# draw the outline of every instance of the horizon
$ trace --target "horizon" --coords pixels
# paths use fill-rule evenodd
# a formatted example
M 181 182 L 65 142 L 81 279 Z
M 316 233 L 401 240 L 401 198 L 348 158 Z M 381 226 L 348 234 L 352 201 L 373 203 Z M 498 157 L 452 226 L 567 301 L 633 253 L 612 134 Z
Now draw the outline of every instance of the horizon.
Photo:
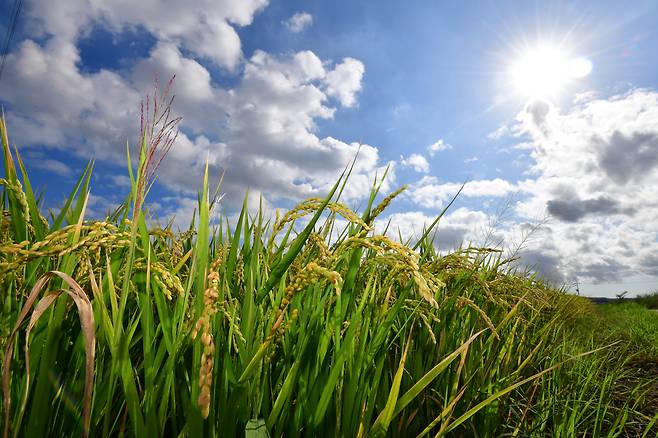
M 124 160 L 127 139 L 133 147 L 139 131 L 139 101 L 152 90 L 154 76 L 163 81 L 176 74 L 174 111 L 182 117 L 180 136 L 160 169 L 158 182 L 146 202 L 162 217 L 176 216 L 183 224 L 193 213 L 200 174 L 207 159 L 215 182 L 225 170 L 223 210 L 232 215 L 248 188 L 253 203 L 262 195 L 265 209 L 288 208 L 307 197 L 323 195 L 359 150 L 353 177 L 343 199 L 351 208 L 363 205 L 373 178 L 390 165 L 385 194 L 407 183 L 409 187 L 382 219 L 405 236 L 419 235 L 465 183 L 463 192 L 441 222 L 435 243 L 444 252 L 463 242 L 500 244 L 510 248 L 525 240 L 520 262 L 555 283 L 578 284 L 581 295 L 610 297 L 627 290 L 630 297 L 658 289 L 658 57 L 658 6 L 651 1 L 580 3 L 567 2 L 480 2 L 478 7 L 438 5 L 425 1 L 409 5 L 391 3 L 226 1 L 222 8 L 205 1 L 165 5 L 154 0 L 143 4 L 72 1 L 63 6 L 27 0 L 21 10 L 0 78 L 0 95 L 13 145 L 17 144 L 37 188 L 46 192 L 47 207 L 55 208 L 90 158 L 96 160 L 89 214 L 100 216 L 111 206 L 120 203 L 129 186 Z M 3 14 L 0 33 L 7 34 L 10 16 Z M 10 11 L 15 2 L 0 0 L 3 10 Z

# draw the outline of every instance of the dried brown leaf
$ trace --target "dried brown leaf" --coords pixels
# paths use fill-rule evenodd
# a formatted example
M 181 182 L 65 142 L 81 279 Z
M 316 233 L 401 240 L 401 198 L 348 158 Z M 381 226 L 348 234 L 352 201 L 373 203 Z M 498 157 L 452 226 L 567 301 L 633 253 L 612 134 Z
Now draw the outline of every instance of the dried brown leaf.
M 22 323 L 30 312 L 35 301 L 50 279 L 55 276 L 59 277 L 69 286 L 70 290 L 59 290 L 51 292 L 44 296 L 32 311 L 26 334 L 25 356 L 28 379 L 26 383 L 25 395 L 21 410 L 23 412 L 29 391 L 29 348 L 28 343 L 30 331 L 42 315 L 61 293 L 67 293 L 73 300 L 77 307 L 81 326 L 83 333 L 86 362 L 85 387 L 83 402 L 83 419 L 84 423 L 83 436 L 88 436 L 90 420 L 94 373 L 95 347 L 95 327 L 92 307 L 88 297 L 77 282 L 67 274 L 57 271 L 49 271 L 37 280 L 28 297 L 10 334 L 4 357 L 2 383 L 5 418 L 4 437 L 8 438 L 10 430 L 10 364 L 13 351 L 13 339 L 16 335 Z

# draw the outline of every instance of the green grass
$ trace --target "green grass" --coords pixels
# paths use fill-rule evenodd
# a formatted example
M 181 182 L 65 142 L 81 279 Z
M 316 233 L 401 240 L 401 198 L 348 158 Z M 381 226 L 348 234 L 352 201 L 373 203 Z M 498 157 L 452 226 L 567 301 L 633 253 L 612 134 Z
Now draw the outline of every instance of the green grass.
M 600 354 L 590 356 L 583 360 L 574 361 L 555 373 L 551 379 L 541 382 L 546 385 L 541 390 L 557 407 L 543 412 L 549 422 L 554 422 L 550 436 L 576 436 L 585 431 L 592 436 L 655 436 L 658 404 L 658 357 L 655 353 L 658 346 L 655 329 L 658 322 L 658 315 L 635 304 L 617 304 L 595 305 L 588 302 L 580 302 L 583 308 L 568 329 L 569 335 L 563 340 L 562 347 L 566 354 L 574 354 L 585 349 L 603 345 L 613 345 Z M 638 364 L 643 364 L 648 372 L 637 373 Z M 606 419 L 610 416 L 616 417 L 612 423 Z
M 169 138 L 173 125 L 164 117 L 164 125 L 145 129 L 135 173 L 128 157 L 132 188 L 125 203 L 101 221 L 87 221 L 84 215 L 93 165 L 89 164 L 73 188 L 62 211 L 45 219 L 17 151 L 12 156 L 4 120 L 2 127 L 5 172 L 0 233 L 0 348 L 3 364 L 3 399 L 0 411 L 6 435 L 31 436 L 164 436 L 501 436 L 618 436 L 628 431 L 655 435 L 651 416 L 641 414 L 635 397 L 647 382 L 636 382 L 624 400 L 614 398 L 614 390 L 625 376 L 625 347 L 589 333 L 596 311 L 586 300 L 565 294 L 528 275 L 518 275 L 496 249 L 470 248 L 439 256 L 432 243 L 433 225 L 418 242 L 398 242 L 374 232 L 374 222 L 394 196 L 378 202 L 381 180 L 374 182 L 367 206 L 359 215 L 340 203 L 340 195 L 349 177 L 348 168 L 325 199 L 310 199 L 272 222 L 244 206 L 236 223 L 209 220 L 218 200 L 206 174 L 201 184 L 195 223 L 182 232 L 155 226 L 146 216 L 145 200 L 163 145 L 154 139 Z M 337 216 L 348 221 L 345 229 L 337 229 Z M 295 224 L 302 216 L 310 218 L 303 229 Z
M 658 291 L 653 292 L 642 295 L 640 295 L 633 299 L 633 301 L 641 305 L 650 309 L 658 309 Z
M 603 335 L 611 339 L 618 339 L 623 341 L 633 353 L 641 354 L 649 358 L 658 359 L 658 312 L 648 309 L 636 302 L 624 302 L 619 304 L 613 304 L 601 305 L 597 309 L 602 319 L 600 325 L 600 329 Z

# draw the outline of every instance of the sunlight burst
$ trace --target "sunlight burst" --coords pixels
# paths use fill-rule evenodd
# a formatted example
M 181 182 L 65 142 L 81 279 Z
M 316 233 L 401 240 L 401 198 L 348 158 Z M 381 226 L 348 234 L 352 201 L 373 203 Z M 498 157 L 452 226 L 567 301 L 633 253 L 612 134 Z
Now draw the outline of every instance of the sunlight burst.
M 535 99 L 540 98 L 553 98 L 573 80 L 583 78 L 590 74 L 593 66 L 587 58 L 579 57 L 571 57 L 565 52 L 551 46 L 544 46 L 529 50 L 522 54 L 511 67 L 509 73 L 511 82 L 516 92 L 523 97 Z

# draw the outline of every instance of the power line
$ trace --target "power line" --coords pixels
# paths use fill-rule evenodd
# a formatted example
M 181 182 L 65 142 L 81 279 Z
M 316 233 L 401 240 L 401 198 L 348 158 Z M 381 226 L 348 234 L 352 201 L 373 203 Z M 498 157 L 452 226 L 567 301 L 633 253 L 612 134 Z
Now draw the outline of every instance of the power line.
M 18 20 L 19 15 L 22 8 L 23 0 L 15 0 L 11 15 L 4 46 L 2 54 L 2 59 L 0 63 L 0 81 L 2 78 L 2 73 L 3 73 L 12 38 L 15 32 L 16 27 Z

